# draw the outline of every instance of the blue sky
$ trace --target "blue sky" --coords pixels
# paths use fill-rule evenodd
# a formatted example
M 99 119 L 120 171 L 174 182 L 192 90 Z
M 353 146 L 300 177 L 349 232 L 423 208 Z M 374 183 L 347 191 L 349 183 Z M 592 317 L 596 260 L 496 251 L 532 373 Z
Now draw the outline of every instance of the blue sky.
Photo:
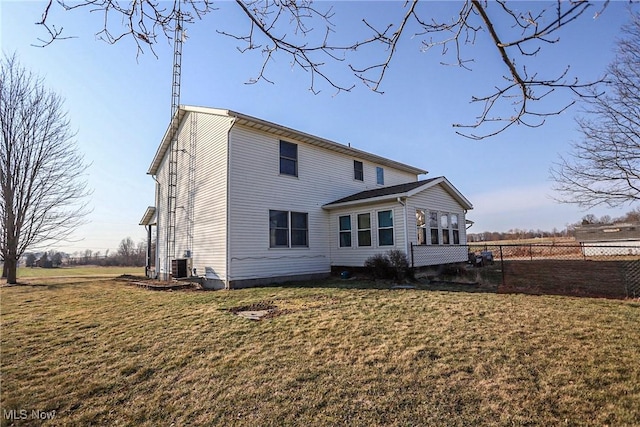
M 372 92 L 346 71 L 345 64 L 332 64 L 326 71 L 346 84 L 356 83 L 351 93 L 339 93 L 322 84 L 318 96 L 309 91 L 309 75 L 298 68 L 292 68 L 288 57 L 280 56 L 268 66 L 267 75 L 274 83 L 245 84 L 261 69 L 262 57 L 258 52 L 239 53 L 236 41 L 217 34 L 215 29 L 242 32 L 248 23 L 232 2 L 219 2 L 217 10 L 189 27 L 183 50 L 181 103 L 230 109 L 268 120 L 429 170 L 427 177 L 445 175 L 475 206 L 467 217 L 475 222 L 469 232 L 506 231 L 513 228 L 551 230 L 579 220 L 586 214 L 619 216 L 632 208 L 579 210 L 576 206 L 554 203 L 548 170 L 559 154 L 568 151 L 570 141 L 579 138 L 573 118 L 577 107 L 549 120 L 541 128 L 514 127 L 490 139 L 474 141 L 456 135 L 452 122 L 472 122 L 480 107 L 469 103 L 472 96 L 486 94 L 505 72 L 494 49 L 486 43 L 487 34 L 481 34 L 475 47 L 466 51 L 474 59 L 473 72 L 439 64 L 443 60 L 438 51 L 420 52 L 420 38 L 404 37 L 382 85 L 383 95 Z M 149 52 L 138 56 L 131 39 L 110 46 L 94 37 L 101 27 L 101 16 L 84 9 L 67 13 L 55 8 L 50 21 L 78 38 L 58 41 L 45 48 L 30 46 L 46 35 L 35 23 L 41 16 L 45 2 L 1 0 L 0 5 L 0 44 L 4 53 L 17 53 L 22 65 L 41 75 L 50 88 L 65 98 L 72 126 L 77 130 L 78 145 L 91 165 L 87 175 L 93 193 L 88 223 L 75 232 L 76 242 L 57 244 L 56 249 L 72 252 L 87 249 L 98 251 L 115 250 L 120 240 L 128 235 L 138 242 L 144 238 L 144 229 L 138 223 L 147 206 L 154 204 L 154 181 L 145 174 L 169 121 L 171 97 L 172 45 L 162 40 L 156 47 L 157 58 Z M 628 2 L 613 2 L 599 18 L 593 19 L 595 9 L 560 33 L 561 42 L 546 49 L 536 60 L 542 69 L 562 71 L 569 63 L 576 75 L 586 79 L 599 77 L 613 57 L 612 47 L 628 17 Z M 343 37 L 358 37 L 365 29 L 358 18 L 365 15 L 380 24 L 399 11 L 403 2 L 342 2 L 336 6 L 336 32 Z M 428 2 L 434 14 L 451 15 L 455 2 Z M 364 63 L 385 52 L 364 49 L 356 59 Z M 520 9 L 539 8 L 541 3 L 517 2 Z M 319 7 L 329 7 L 329 2 L 318 2 Z

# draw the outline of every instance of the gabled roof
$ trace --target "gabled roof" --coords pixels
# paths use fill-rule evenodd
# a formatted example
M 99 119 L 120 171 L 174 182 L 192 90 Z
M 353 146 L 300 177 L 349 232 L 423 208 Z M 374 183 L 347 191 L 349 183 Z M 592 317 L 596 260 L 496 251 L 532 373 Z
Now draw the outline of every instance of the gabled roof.
M 408 172 L 416 175 L 427 174 L 425 170 L 379 156 L 332 141 L 247 115 L 229 110 L 212 108 L 181 105 L 172 119 L 150 166 L 147 173 L 152 175 L 156 174 L 166 153 L 170 146 L 174 130 L 178 128 L 186 112 L 196 112 L 206 114 L 210 114 L 227 117 L 233 120 L 233 124 L 243 125 L 254 129 L 271 133 L 283 138 L 288 138 L 320 147 L 374 163 Z
M 578 226 L 575 227 L 575 236 L 577 241 L 581 242 L 598 241 L 611 242 L 629 240 L 640 240 L 640 223 L 615 223 L 606 225 L 598 224 L 590 224 Z
M 156 223 L 156 208 L 153 206 L 149 206 L 146 210 L 142 218 L 139 223 L 139 225 L 155 225 Z
M 324 205 L 323 208 L 328 210 L 340 207 L 368 204 L 409 197 L 414 195 L 436 185 L 441 185 L 464 209 L 468 210 L 473 209 L 472 205 L 444 176 L 424 180 L 367 190 L 346 197 Z

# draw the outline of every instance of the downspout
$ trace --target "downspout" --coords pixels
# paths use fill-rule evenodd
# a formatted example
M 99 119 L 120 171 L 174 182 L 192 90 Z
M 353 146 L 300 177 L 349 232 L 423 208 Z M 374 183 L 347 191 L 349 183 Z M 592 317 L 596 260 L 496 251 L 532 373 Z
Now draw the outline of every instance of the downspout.
M 401 197 L 397 197 L 397 202 L 401 204 L 403 206 L 404 224 L 404 233 L 405 249 L 405 253 L 408 257 L 410 254 L 409 248 L 408 233 L 408 224 L 407 226 L 408 221 L 407 212 L 406 197 L 404 202 Z
M 151 228 L 152 227 L 150 224 L 145 226 L 147 233 L 147 245 L 146 252 L 147 250 L 145 265 L 146 263 L 145 272 L 145 277 L 149 278 L 151 263 L 151 239 L 152 235 Z
M 229 128 L 227 132 L 227 153 L 226 158 L 227 162 L 226 167 L 226 208 L 226 231 L 225 229 L 226 237 L 226 276 L 225 289 L 230 291 L 231 275 L 231 241 L 230 237 L 231 221 L 232 219 L 230 213 L 231 212 L 230 205 L 231 198 L 230 197 L 230 167 L 231 163 L 230 156 L 230 134 L 236 120 L 235 118 L 231 119 Z
M 159 225 L 160 221 L 159 220 L 160 216 L 159 209 L 160 185 L 159 181 L 157 180 L 156 175 L 151 175 L 152 179 L 156 182 L 156 195 L 155 199 L 156 203 L 156 240 L 155 261 L 154 259 L 155 265 L 155 279 L 159 279 L 160 267 L 160 262 L 159 239 Z

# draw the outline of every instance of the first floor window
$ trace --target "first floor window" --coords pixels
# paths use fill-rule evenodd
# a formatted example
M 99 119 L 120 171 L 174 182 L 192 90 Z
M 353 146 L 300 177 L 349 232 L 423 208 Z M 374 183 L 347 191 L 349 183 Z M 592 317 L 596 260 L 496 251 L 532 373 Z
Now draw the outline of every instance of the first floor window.
M 448 214 L 444 213 L 443 212 L 440 216 L 440 221 L 442 233 L 442 244 L 450 244 L 449 225 L 449 218 Z
M 269 217 L 270 241 L 270 248 L 306 247 L 308 247 L 308 213 L 273 210 L 269 210 Z
M 288 247 L 289 245 L 288 211 L 283 211 L 269 210 L 270 226 L 270 247 L 274 248 L 279 247 Z
M 458 215 L 456 214 L 451 214 L 450 219 L 452 234 L 453 241 L 452 243 L 457 245 L 460 244 L 459 226 L 458 221 Z
M 391 246 L 394 244 L 393 225 L 393 213 L 392 209 L 387 211 L 382 211 L 378 212 L 378 244 L 381 246 Z
M 299 212 L 291 212 L 291 247 L 308 247 L 308 214 Z
M 352 247 L 351 236 L 351 218 L 350 214 L 345 216 L 339 216 L 339 242 L 340 240 L 339 247 Z
M 358 238 L 358 246 L 371 246 L 371 222 L 370 213 L 364 214 L 357 214 Z
M 417 245 L 427 245 L 426 232 L 426 222 L 425 211 L 418 209 L 416 212 L 416 217 L 417 239 Z
M 431 211 L 429 214 L 429 221 L 430 235 L 431 241 L 430 243 L 435 245 L 440 244 L 439 235 L 438 220 L 438 216 L 437 212 Z

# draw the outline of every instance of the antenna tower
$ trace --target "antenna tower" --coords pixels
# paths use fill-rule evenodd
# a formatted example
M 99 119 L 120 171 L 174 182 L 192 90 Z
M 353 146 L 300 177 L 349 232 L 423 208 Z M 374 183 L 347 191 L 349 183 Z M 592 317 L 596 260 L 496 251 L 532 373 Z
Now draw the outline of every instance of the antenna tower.
M 167 208 L 166 247 L 167 271 L 171 271 L 171 274 L 175 274 L 172 261 L 176 257 L 175 252 L 175 245 L 177 182 L 178 142 L 178 132 L 179 122 L 176 114 L 179 108 L 180 102 L 181 64 L 182 59 L 183 29 L 183 16 L 180 10 L 180 0 L 178 0 L 175 21 L 173 70 L 172 83 L 171 124 L 171 132 L 172 138 L 170 144 L 169 151 Z

